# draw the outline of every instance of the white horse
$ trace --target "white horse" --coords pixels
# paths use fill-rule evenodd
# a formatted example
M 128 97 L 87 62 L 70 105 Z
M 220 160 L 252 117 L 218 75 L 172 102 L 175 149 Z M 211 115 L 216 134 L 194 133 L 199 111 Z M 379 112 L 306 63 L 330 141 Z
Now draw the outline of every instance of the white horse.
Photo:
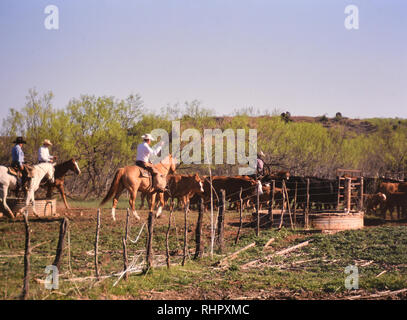
M 41 180 L 45 177 L 53 183 L 54 181 L 54 164 L 48 163 L 41 163 L 33 166 L 31 173 L 31 178 L 28 189 L 27 194 L 25 201 L 25 206 L 17 212 L 16 216 L 24 211 L 30 204 L 32 201 L 33 209 L 33 213 L 36 215 L 34 194 L 36 190 L 38 190 Z M 14 218 L 14 214 L 8 206 L 6 201 L 9 189 L 15 189 L 17 185 L 17 179 L 15 176 L 8 174 L 8 169 L 4 166 L 0 166 L 0 200 L 11 218 Z

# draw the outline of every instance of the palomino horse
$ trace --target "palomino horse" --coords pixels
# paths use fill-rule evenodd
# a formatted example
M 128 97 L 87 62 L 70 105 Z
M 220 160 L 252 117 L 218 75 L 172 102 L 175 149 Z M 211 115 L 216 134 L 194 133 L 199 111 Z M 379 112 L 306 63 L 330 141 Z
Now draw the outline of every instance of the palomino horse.
M 74 158 L 60 164 L 55 165 L 55 172 L 54 176 L 56 181 L 53 183 L 48 182 L 42 187 L 47 188 L 47 198 L 51 198 L 53 189 L 56 188 L 60 193 L 66 208 L 66 209 L 70 209 L 70 208 L 67 202 L 64 187 L 64 181 L 66 173 L 70 170 L 78 175 L 82 174 L 78 164 Z
M 176 166 L 171 154 L 158 163 L 153 165 L 153 167 L 158 174 L 154 177 L 157 188 L 152 188 L 152 184 L 150 182 L 150 177 L 146 177 L 143 173 L 145 170 L 137 166 L 127 166 L 117 170 L 108 193 L 102 201 L 100 205 L 104 204 L 113 197 L 112 214 L 113 219 L 115 222 L 115 210 L 120 196 L 124 189 L 127 189 L 130 195 L 129 203 L 133 214 L 139 221 L 140 219 L 135 208 L 135 202 L 138 191 L 144 192 L 151 195 L 150 212 L 154 210 L 155 201 L 157 193 L 162 197 L 166 186 L 166 178 L 169 173 L 175 172 Z M 156 217 L 160 215 L 163 207 L 160 205 L 157 210 Z
M 31 178 L 27 192 L 25 203 L 25 207 L 19 210 L 16 216 L 20 213 L 24 211 L 29 205 L 32 201 L 33 207 L 33 212 L 36 216 L 34 193 L 39 187 L 41 180 L 45 177 L 53 182 L 54 178 L 54 165 L 50 163 L 42 163 L 34 165 L 31 171 Z M 8 206 L 6 201 L 9 188 L 15 188 L 17 184 L 17 177 L 8 174 L 8 168 L 0 165 L 0 197 L 3 203 L 3 205 L 10 218 L 14 218 L 14 214 Z

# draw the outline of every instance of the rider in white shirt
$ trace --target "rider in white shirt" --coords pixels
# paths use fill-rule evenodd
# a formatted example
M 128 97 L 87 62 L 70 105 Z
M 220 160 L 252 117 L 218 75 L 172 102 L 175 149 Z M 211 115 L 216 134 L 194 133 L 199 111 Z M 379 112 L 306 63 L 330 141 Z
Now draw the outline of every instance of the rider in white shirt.
M 45 139 L 42 146 L 39 148 L 38 153 L 38 159 L 39 163 L 46 162 L 53 163 L 56 157 L 49 154 L 49 151 L 48 146 L 52 146 L 52 144 L 49 139 Z
M 147 170 L 152 174 L 153 178 L 153 188 L 155 184 L 154 181 L 155 181 L 154 177 L 156 173 L 152 166 L 152 164 L 150 158 L 152 154 L 156 155 L 160 152 L 164 142 L 162 141 L 154 146 L 155 147 L 150 147 L 151 141 L 154 141 L 154 138 L 150 135 L 152 134 L 146 134 L 142 136 L 142 137 L 144 141 L 143 143 L 139 144 L 137 148 L 137 152 L 136 165 L 141 167 Z

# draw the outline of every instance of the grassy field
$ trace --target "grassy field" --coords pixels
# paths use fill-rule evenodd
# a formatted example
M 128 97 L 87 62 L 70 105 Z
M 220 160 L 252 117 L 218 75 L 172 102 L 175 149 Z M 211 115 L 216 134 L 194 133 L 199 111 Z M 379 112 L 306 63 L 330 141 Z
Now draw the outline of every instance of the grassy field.
M 70 247 L 66 242 L 64 255 L 60 270 L 59 288 L 53 291 L 45 289 L 44 282 L 46 276 L 45 267 L 53 263 L 58 239 L 59 220 L 30 219 L 32 241 L 30 299 L 343 299 L 353 296 L 367 296 L 388 290 L 393 291 L 407 288 L 407 225 L 380 225 L 367 227 L 361 230 L 339 232 L 331 235 L 300 229 L 293 230 L 285 228 L 279 231 L 265 226 L 258 238 L 250 224 L 251 214 L 247 212 L 239 244 L 233 245 L 237 229 L 238 215 L 234 212 L 227 212 L 225 228 L 225 250 L 221 255 L 216 247 L 212 258 L 209 253 L 210 237 L 209 213 L 205 213 L 204 222 L 205 254 L 201 260 L 192 260 L 195 249 L 194 237 L 197 213 L 193 211 L 188 216 L 188 241 L 190 256 L 185 265 L 181 266 L 183 247 L 183 212 L 174 212 L 176 228 L 172 228 L 170 235 L 171 267 L 168 271 L 165 262 L 165 234 L 168 222 L 168 213 L 156 221 L 154 241 L 154 268 L 145 273 L 137 272 L 130 274 L 128 280 L 123 279 L 114 286 L 118 278 L 116 274 L 123 269 L 122 248 L 121 240 L 124 233 L 126 201 L 122 200 L 117 213 L 117 221 L 113 222 L 108 209 L 103 209 L 100 234 L 99 261 L 102 278 L 99 282 L 94 279 L 94 246 L 96 219 L 96 202 L 74 203 L 72 207 L 83 208 L 69 211 L 70 231 Z M 23 260 L 25 233 L 23 220 L 9 221 L 2 219 L 0 223 L 0 299 L 17 299 L 22 290 L 23 276 Z M 129 260 L 138 255 L 140 264 L 145 257 L 146 227 L 137 243 L 128 242 Z M 350 265 L 358 266 L 359 275 L 359 290 L 349 290 L 345 289 L 345 268 Z M 217 265 L 218 260 L 253 242 L 257 244 L 224 266 Z M 147 217 L 147 211 L 139 211 L 142 221 L 138 223 L 132 216 L 130 220 L 130 239 L 135 239 Z M 271 256 L 275 252 L 311 239 L 310 245 L 281 256 Z M 406 299 L 407 293 L 385 296 L 383 298 Z M 276 240 L 265 250 L 264 245 L 272 236 Z M 245 268 L 244 264 L 257 259 L 256 263 Z

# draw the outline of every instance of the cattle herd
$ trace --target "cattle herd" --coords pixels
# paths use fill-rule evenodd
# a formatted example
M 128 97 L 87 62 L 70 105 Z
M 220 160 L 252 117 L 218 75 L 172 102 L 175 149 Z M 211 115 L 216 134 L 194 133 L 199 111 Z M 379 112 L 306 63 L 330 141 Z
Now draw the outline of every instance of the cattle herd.
M 202 198 L 207 210 L 210 206 L 212 194 L 215 209 L 220 201 L 221 190 L 225 190 L 225 197 L 229 204 L 229 209 L 239 209 L 241 197 L 244 208 L 254 208 L 259 192 L 259 209 L 268 208 L 273 198 L 273 208 L 282 208 L 287 202 L 283 202 L 283 184 L 286 188 L 288 201 L 293 209 L 305 210 L 306 203 L 315 212 L 338 210 L 338 194 L 339 184 L 338 179 L 327 179 L 311 177 L 290 176 L 289 172 L 281 171 L 261 177 L 258 181 L 250 176 L 212 176 L 212 193 L 209 176 L 171 174 L 167 177 L 167 182 L 168 189 L 165 194 L 165 201 L 177 199 L 179 208 L 184 206 L 188 200 L 191 208 L 196 208 Z M 398 219 L 407 218 L 407 182 L 403 182 L 377 178 L 364 178 L 363 191 L 363 202 L 360 201 L 361 191 L 354 196 L 359 198 L 351 204 L 368 213 L 379 214 L 384 217 L 387 211 L 392 215 L 396 211 Z

